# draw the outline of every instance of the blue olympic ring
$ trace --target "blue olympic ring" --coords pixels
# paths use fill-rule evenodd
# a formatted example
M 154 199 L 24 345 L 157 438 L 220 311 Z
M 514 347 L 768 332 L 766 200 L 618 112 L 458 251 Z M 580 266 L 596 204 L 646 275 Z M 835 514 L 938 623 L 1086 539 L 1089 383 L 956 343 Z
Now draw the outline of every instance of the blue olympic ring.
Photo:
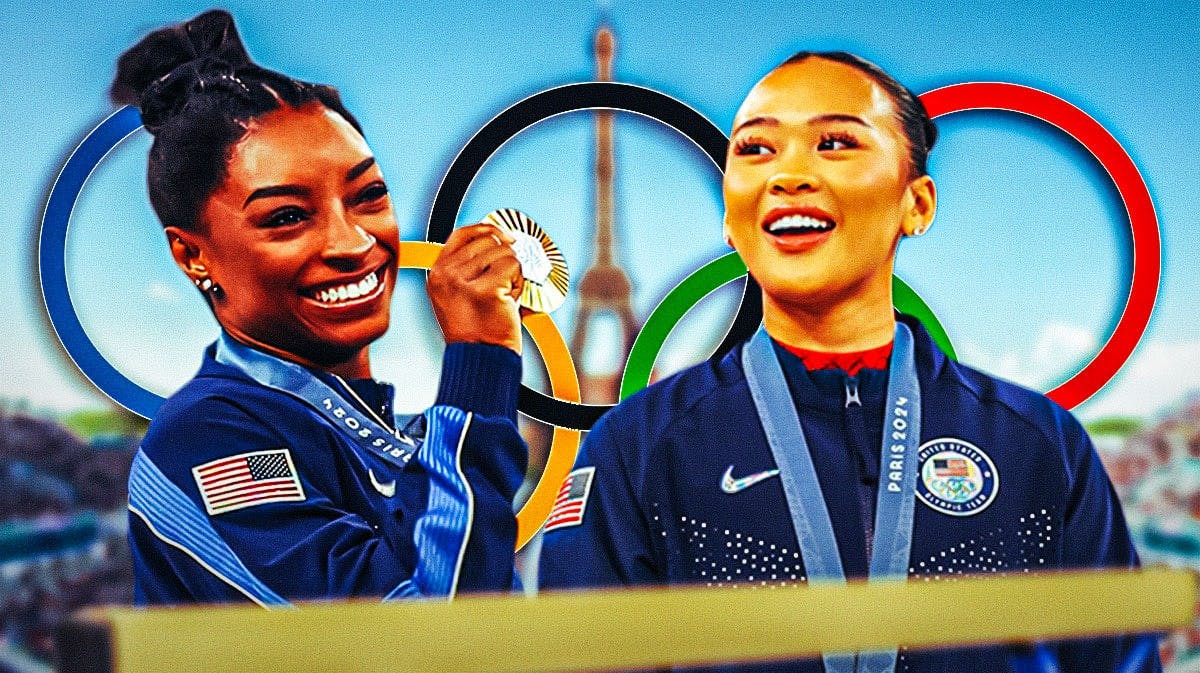
M 135 383 L 111 365 L 97 349 L 80 322 L 71 300 L 67 283 L 65 257 L 67 231 L 74 207 L 86 181 L 109 152 L 143 125 L 136 107 L 126 106 L 110 116 L 88 134 L 70 156 L 52 187 L 42 221 L 38 244 L 39 280 L 47 312 L 60 341 L 78 368 L 94 385 L 120 405 L 145 418 L 152 418 L 165 400 Z

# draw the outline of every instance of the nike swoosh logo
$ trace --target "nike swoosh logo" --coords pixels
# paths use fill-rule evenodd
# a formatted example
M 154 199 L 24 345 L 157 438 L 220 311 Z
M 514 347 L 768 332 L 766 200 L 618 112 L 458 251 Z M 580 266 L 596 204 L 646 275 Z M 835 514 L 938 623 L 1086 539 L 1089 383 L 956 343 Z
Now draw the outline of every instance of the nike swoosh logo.
M 372 469 L 369 468 L 368 473 L 372 486 L 382 495 L 386 498 L 390 498 L 395 495 L 396 483 L 394 479 L 385 484 L 380 482 L 374 474 Z
M 773 469 L 760 472 L 734 479 L 732 475 L 734 466 L 730 465 L 725 472 L 721 480 L 721 487 L 722 491 L 728 494 L 734 494 L 760 482 L 779 475 L 779 469 Z

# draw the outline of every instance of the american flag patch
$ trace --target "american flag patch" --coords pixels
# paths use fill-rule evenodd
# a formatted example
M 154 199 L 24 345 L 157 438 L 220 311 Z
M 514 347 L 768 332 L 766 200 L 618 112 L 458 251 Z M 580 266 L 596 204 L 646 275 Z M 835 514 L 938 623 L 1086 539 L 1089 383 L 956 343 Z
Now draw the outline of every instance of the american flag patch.
M 306 498 L 288 448 L 250 452 L 212 461 L 192 468 L 199 489 L 208 514 L 212 515 L 224 513 L 251 506 L 275 502 L 302 501 Z
M 582 523 L 595 467 L 589 466 L 572 471 L 564 480 L 544 527 L 544 532 L 548 532 L 558 529 L 578 525 Z
M 944 478 L 951 477 L 966 477 L 970 476 L 970 469 L 967 460 L 960 458 L 938 459 L 935 458 L 933 462 L 936 476 Z

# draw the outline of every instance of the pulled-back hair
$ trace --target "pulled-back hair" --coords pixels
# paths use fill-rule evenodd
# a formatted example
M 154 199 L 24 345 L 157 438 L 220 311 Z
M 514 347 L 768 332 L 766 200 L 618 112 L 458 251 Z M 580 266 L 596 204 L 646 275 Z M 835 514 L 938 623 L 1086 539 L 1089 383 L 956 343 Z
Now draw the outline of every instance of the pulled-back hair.
M 843 51 L 800 51 L 783 62 L 779 67 L 802 62 L 811 58 L 818 58 L 848 65 L 869 76 L 887 92 L 896 106 L 898 120 L 908 141 L 913 178 L 927 174 L 927 158 L 938 137 L 938 130 L 919 98 L 910 90 L 877 65 L 859 56 Z
M 338 113 L 361 133 L 357 120 L 345 109 L 335 88 L 298 81 L 252 63 L 242 43 L 229 13 L 213 9 L 186 22 L 152 32 L 121 56 L 109 95 L 116 104 L 134 104 L 140 108 L 143 124 L 155 138 L 148 159 L 147 181 L 150 201 L 162 224 L 188 230 L 197 230 L 205 203 L 224 179 L 232 146 L 246 134 L 250 121 L 285 104 L 297 108 L 315 101 Z

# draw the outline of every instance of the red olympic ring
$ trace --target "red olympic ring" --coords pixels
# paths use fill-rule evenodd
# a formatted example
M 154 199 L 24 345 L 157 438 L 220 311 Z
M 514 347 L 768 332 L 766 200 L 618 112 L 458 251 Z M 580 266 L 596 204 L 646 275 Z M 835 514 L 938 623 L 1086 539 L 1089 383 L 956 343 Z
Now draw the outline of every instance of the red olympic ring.
M 1053 125 L 1077 140 L 1098 159 L 1117 187 L 1129 217 L 1133 242 L 1133 264 L 1130 291 L 1118 323 L 1105 344 L 1087 365 L 1063 384 L 1048 392 L 1047 396 L 1069 410 L 1086 400 L 1108 383 L 1129 358 L 1145 331 L 1156 301 L 1161 272 L 1161 244 L 1158 220 L 1147 185 L 1134 163 L 1122 146 L 1100 123 L 1072 104 L 1041 90 L 1009 83 L 989 82 L 972 82 L 952 85 L 925 93 L 919 96 L 931 117 L 969 110 L 992 109 L 1023 113 Z

